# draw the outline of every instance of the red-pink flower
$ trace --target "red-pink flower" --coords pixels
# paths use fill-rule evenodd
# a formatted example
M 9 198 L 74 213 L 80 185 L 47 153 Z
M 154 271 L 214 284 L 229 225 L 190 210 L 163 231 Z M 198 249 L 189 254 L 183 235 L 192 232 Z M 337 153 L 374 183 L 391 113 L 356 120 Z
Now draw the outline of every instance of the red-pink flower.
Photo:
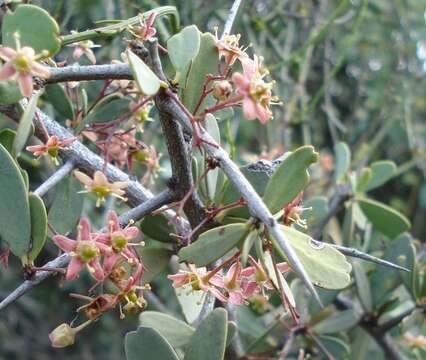
M 258 288 L 257 284 L 253 284 L 252 282 L 248 281 L 242 277 L 242 269 L 239 260 L 231 265 L 225 275 L 216 281 L 216 285 L 224 289 L 227 296 L 227 301 L 235 305 L 242 305 L 245 301 L 247 299 L 253 295 Z
M 120 226 L 118 217 L 115 211 L 109 211 L 107 216 L 108 222 L 108 233 L 100 233 L 92 234 L 93 238 L 98 242 L 100 242 L 106 245 L 112 249 L 111 253 L 105 256 L 103 266 L 105 273 L 109 274 L 115 265 L 121 260 L 126 260 L 131 264 L 135 264 L 140 261 L 129 247 L 129 241 L 135 238 L 139 235 L 139 231 L 137 227 L 133 226 L 129 226 L 122 229 Z
M 0 70 L 0 81 L 16 77 L 22 94 L 27 97 L 31 97 L 33 89 L 33 76 L 38 76 L 42 78 L 48 78 L 50 74 L 49 70 L 44 66 L 36 62 L 36 61 L 39 56 L 36 56 L 33 48 L 26 47 L 16 50 L 6 47 L 0 47 L 0 58 L 6 61 L 4 65 Z
M 140 20 L 140 25 L 131 28 L 131 33 L 140 40 L 142 41 L 149 40 L 155 36 L 156 34 L 156 30 L 153 26 L 157 13 L 153 12 L 146 19 Z
M 274 289 L 273 285 L 266 272 L 263 268 L 261 264 L 249 255 L 249 261 L 252 266 L 245 268 L 241 272 L 243 277 L 244 277 L 250 282 L 250 286 L 256 286 L 256 291 L 260 291 L 264 287 L 269 290 Z M 277 264 L 277 268 L 280 273 L 284 274 L 288 273 L 291 269 L 287 263 L 283 262 Z
M 219 51 L 219 58 L 224 57 L 227 65 L 232 66 L 237 59 L 243 60 L 241 59 L 249 58 L 244 48 L 239 46 L 239 41 L 241 36 L 240 34 L 236 35 L 225 34 L 222 38 L 218 38 L 216 33 L 216 45 Z
M 216 273 L 207 272 L 206 267 L 202 267 L 198 268 L 193 264 L 188 264 L 188 270 L 181 270 L 176 274 L 168 275 L 168 279 L 172 280 L 173 282 L 172 286 L 175 288 L 182 288 L 188 286 L 194 291 L 199 291 L 210 292 L 218 299 L 223 302 L 227 302 L 227 299 L 218 289 L 215 284 L 219 285 L 223 284 L 223 280 L 222 280 L 220 275 Z
M 78 227 L 77 240 L 70 239 L 63 235 L 56 235 L 52 238 L 55 244 L 71 256 L 71 260 L 68 266 L 66 276 L 66 280 L 72 280 L 77 278 L 79 273 L 85 265 L 87 267 L 90 273 L 96 280 L 101 281 L 104 279 L 104 272 L 100 263 L 100 258 L 101 254 L 108 256 L 112 251 L 110 247 L 105 244 L 94 240 L 91 235 L 91 227 L 88 219 L 83 217 L 80 220 Z
M 266 123 L 272 117 L 272 113 L 269 108 L 272 97 L 271 89 L 273 84 L 271 83 L 266 83 L 263 79 L 267 72 L 263 71 L 259 59 L 255 54 L 254 60 L 247 58 L 240 59 L 243 67 L 243 74 L 237 72 L 233 74 L 232 78 L 237 88 L 237 94 L 243 97 L 242 102 L 244 117 L 248 120 L 253 120 L 257 118 L 263 123 Z
M 54 159 L 56 159 L 58 154 L 58 150 L 70 144 L 77 139 L 74 137 L 62 140 L 59 140 L 57 136 L 54 135 L 49 137 L 45 144 L 40 145 L 26 146 L 26 150 L 33 153 L 36 157 L 41 156 L 47 153 Z
M 73 52 L 73 57 L 76 61 L 80 59 L 82 55 L 85 55 L 89 60 L 92 64 L 96 64 L 96 58 L 92 48 L 100 47 L 100 45 L 96 45 L 90 40 L 87 40 L 79 42 L 73 44 L 68 45 L 75 48 Z

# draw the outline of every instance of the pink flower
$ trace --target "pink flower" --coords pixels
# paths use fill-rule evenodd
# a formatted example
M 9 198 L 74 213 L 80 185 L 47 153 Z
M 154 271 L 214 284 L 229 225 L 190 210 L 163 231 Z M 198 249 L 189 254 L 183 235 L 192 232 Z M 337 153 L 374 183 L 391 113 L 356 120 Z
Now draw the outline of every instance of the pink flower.
M 0 81 L 8 79 L 16 76 L 22 94 L 27 97 L 31 97 L 33 89 L 33 76 L 38 76 L 42 78 L 48 78 L 50 75 L 48 68 L 36 62 L 38 56 L 35 55 L 34 49 L 28 47 L 24 47 L 21 49 L 16 50 L 6 47 L 2 47 L 0 50 L 0 58 L 6 61 L 4 65 L 0 70 Z
M 272 83 L 266 83 L 263 79 L 266 72 L 261 69 L 261 65 L 258 57 L 254 55 L 254 60 L 247 58 L 240 59 L 243 67 L 243 74 L 239 73 L 234 73 L 232 78 L 237 88 L 237 94 L 243 97 L 242 103 L 244 116 L 247 120 L 253 120 L 257 118 L 264 124 L 272 117 L 272 113 L 269 108 L 272 97 Z
M 247 278 L 250 284 L 249 287 L 257 286 L 255 291 L 260 291 L 264 287 L 269 290 L 275 289 L 266 272 L 263 268 L 261 264 L 249 255 L 249 261 L 252 266 L 245 268 L 241 272 L 243 277 Z M 283 262 L 284 263 L 278 263 L 277 266 L 278 271 L 284 274 L 288 273 L 291 269 L 287 263 Z
M 153 26 L 157 13 L 153 12 L 146 19 L 140 20 L 140 25 L 135 27 L 132 27 L 130 31 L 136 37 L 141 41 L 144 41 L 149 40 L 155 36 L 156 34 L 156 30 Z
M 237 59 L 241 60 L 249 57 L 248 56 L 244 48 L 239 46 L 239 40 L 241 36 L 240 34 L 236 35 L 231 35 L 227 34 L 223 36 L 223 37 L 219 39 L 216 33 L 216 46 L 219 51 L 219 58 L 224 57 L 227 65 L 232 66 Z
M 137 227 L 133 226 L 129 226 L 123 229 L 120 226 L 118 217 L 115 211 L 109 211 L 107 216 L 108 222 L 108 233 L 102 233 L 92 234 L 95 240 L 104 244 L 111 248 L 112 252 L 104 257 L 103 268 L 106 274 L 109 274 L 116 264 L 123 259 L 127 261 L 131 264 L 135 264 L 140 261 L 129 247 L 129 241 L 135 238 L 139 235 L 139 231 Z
M 207 272 L 206 267 L 202 267 L 198 268 L 193 264 L 188 264 L 189 271 L 185 270 L 179 270 L 179 273 L 171 275 L 168 275 L 168 279 L 173 281 L 172 287 L 177 288 L 183 288 L 189 285 L 193 291 L 199 291 L 210 292 L 218 299 L 223 302 L 227 302 L 227 299 L 218 289 L 215 285 L 216 284 L 220 286 L 223 282 L 220 275 L 216 273 Z
M 58 154 L 58 150 L 70 144 L 77 139 L 74 137 L 62 140 L 59 140 L 57 136 L 54 135 L 49 137 L 45 144 L 40 145 L 28 146 L 26 147 L 26 151 L 33 152 L 34 156 L 41 156 L 45 154 L 45 153 L 49 154 L 52 158 L 56 159 Z
M 73 52 L 73 57 L 76 61 L 80 59 L 82 55 L 85 55 L 89 60 L 92 64 L 96 64 L 96 58 L 92 48 L 100 47 L 100 45 L 96 45 L 90 40 L 87 40 L 79 42 L 70 45 L 68 46 L 73 47 L 75 48 Z
M 242 272 L 241 265 L 239 261 L 232 264 L 224 276 L 218 281 L 216 283 L 217 286 L 223 288 L 226 292 L 227 296 L 227 300 L 231 303 L 238 306 L 244 304 L 245 300 L 252 296 L 257 289 L 258 288 L 257 284 L 253 284 L 253 283 L 246 280 L 242 277 Z
M 111 253 L 111 248 L 105 244 L 92 239 L 91 232 L 91 227 L 88 219 L 83 217 L 79 222 L 77 240 L 73 240 L 63 235 L 55 235 L 53 238 L 54 243 L 60 248 L 71 256 L 71 260 L 68 266 L 66 276 L 66 280 L 72 280 L 77 278 L 79 273 L 84 266 L 86 266 L 93 277 L 98 281 L 102 281 L 104 278 L 104 272 L 100 263 L 100 255 L 103 254 L 107 256 Z

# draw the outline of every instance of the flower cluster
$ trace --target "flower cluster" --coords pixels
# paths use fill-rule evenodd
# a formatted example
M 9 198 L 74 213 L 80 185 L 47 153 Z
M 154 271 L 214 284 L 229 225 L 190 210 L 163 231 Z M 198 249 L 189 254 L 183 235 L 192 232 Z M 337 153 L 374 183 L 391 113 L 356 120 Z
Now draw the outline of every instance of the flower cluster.
M 248 302 L 252 298 L 260 294 L 266 298 L 264 290 L 273 290 L 274 286 L 266 271 L 261 264 L 249 255 L 248 260 L 251 266 L 243 268 L 239 259 L 233 262 L 224 275 L 220 271 L 228 261 L 221 265 L 210 271 L 203 267 L 198 268 L 192 264 L 188 264 L 188 268 L 184 270 L 180 270 L 177 274 L 168 275 L 168 278 L 173 281 L 173 288 L 184 288 L 188 287 L 191 291 L 202 291 L 212 293 L 218 300 L 236 305 L 241 305 Z M 287 263 L 279 263 L 276 267 L 281 274 L 286 274 L 291 270 Z
M 213 109 L 209 109 L 209 112 L 231 106 L 242 104 L 244 117 L 248 120 L 258 119 L 264 124 L 268 122 L 272 117 L 272 113 L 270 109 L 271 102 L 276 99 L 272 95 L 272 90 L 273 82 L 266 82 L 264 78 L 269 72 L 262 65 L 261 59 L 255 55 L 252 60 L 244 48 L 239 45 L 240 35 L 226 35 L 219 39 L 216 34 L 216 44 L 219 54 L 219 58 L 223 58 L 228 69 L 219 77 L 221 81 L 216 81 L 213 86 L 213 96 L 219 101 L 225 101 L 216 105 Z M 238 59 L 242 67 L 243 72 L 236 72 L 231 76 L 231 68 Z M 231 96 L 233 85 L 235 88 L 235 95 Z
M 107 312 L 119 306 L 121 313 L 121 317 L 131 314 L 136 314 L 145 308 L 147 304 L 142 292 L 150 286 L 140 286 L 141 278 L 144 271 L 143 263 L 132 247 L 144 244 L 131 242 L 139 236 L 139 230 L 133 226 L 121 227 L 117 214 L 113 211 L 109 211 L 107 217 L 108 223 L 106 232 L 92 232 L 90 223 L 87 218 L 82 218 L 79 222 L 76 241 L 58 233 L 52 238 L 55 244 L 70 255 L 71 259 L 66 272 L 65 280 L 75 280 L 83 268 L 87 268 L 91 276 L 99 283 L 107 280 L 116 288 L 114 292 L 101 294 L 94 298 L 82 295 L 73 295 L 88 302 L 76 311 L 85 313 L 88 320 L 74 329 L 67 324 L 62 324 L 49 334 L 53 347 L 65 347 L 73 344 L 76 333 Z
M 20 48 L 19 45 L 17 50 L 6 47 L 0 47 L 0 58 L 4 60 L 5 62 L 4 66 L 0 69 L 0 82 L 12 78 L 16 78 L 22 94 L 27 97 L 31 97 L 33 89 L 33 76 L 37 76 L 41 78 L 48 78 L 50 75 L 48 68 L 38 63 L 37 60 L 43 55 L 36 55 L 34 49 L 29 47 Z

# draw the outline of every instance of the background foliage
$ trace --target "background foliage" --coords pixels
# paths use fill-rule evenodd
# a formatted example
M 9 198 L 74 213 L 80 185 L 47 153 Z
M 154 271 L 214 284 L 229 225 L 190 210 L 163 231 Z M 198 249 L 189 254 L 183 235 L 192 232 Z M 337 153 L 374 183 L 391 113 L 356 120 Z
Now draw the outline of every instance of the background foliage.
M 351 153 L 351 169 L 355 172 L 375 161 L 389 159 L 397 165 L 396 171 L 384 185 L 370 192 L 371 197 L 397 209 L 411 220 L 413 241 L 416 247 L 417 270 L 424 269 L 424 249 L 426 206 L 426 104 L 425 100 L 426 76 L 426 34 L 424 2 L 419 0 L 336 1 L 332 0 L 258 1 L 247 0 L 239 14 L 233 32 L 242 34 L 242 43 L 251 44 L 256 54 L 262 54 L 276 84 L 275 93 L 284 101 L 284 106 L 274 108 L 275 119 L 264 126 L 257 122 L 227 121 L 221 128 L 236 161 L 243 164 L 262 157 L 272 159 L 303 144 L 311 144 L 321 151 L 321 164 L 313 169 L 311 184 L 304 196 L 318 202 L 318 196 L 333 195 L 336 172 L 329 167 L 331 162 L 338 169 L 342 165 L 336 153 L 336 143 L 347 142 Z M 123 338 L 126 332 L 137 327 L 137 319 L 119 321 L 109 314 L 96 324 L 69 350 L 51 349 L 46 336 L 57 323 L 69 318 L 73 303 L 66 294 L 86 288 L 89 280 L 82 277 L 81 281 L 65 285 L 61 291 L 53 290 L 55 279 L 49 280 L 0 314 L 0 359 L 49 359 L 56 355 L 66 359 L 124 359 Z M 229 1 L 161 1 L 109 0 L 77 1 L 31 1 L 47 9 L 58 22 L 62 33 L 89 28 L 98 20 L 116 18 L 124 19 L 159 5 L 176 5 L 183 25 L 196 24 L 201 30 L 214 31 L 215 26 L 222 26 L 230 7 Z M 359 320 L 343 306 L 331 316 L 319 310 L 300 289 L 298 279 L 291 283 L 302 314 L 325 346 L 339 358 L 363 359 L 372 356 L 377 359 L 386 357 L 368 333 L 368 317 L 362 326 L 354 326 Z M 354 261 L 356 284 L 345 292 L 356 308 L 362 308 L 384 323 L 413 306 L 415 302 L 425 308 L 425 295 L 413 296 L 409 281 L 394 271 Z M 369 230 L 348 240 L 343 224 L 348 217 L 349 207 L 330 222 L 327 232 L 336 242 L 351 245 L 398 262 L 398 255 L 408 256 L 413 253 L 407 247 L 409 234 L 394 240 L 385 239 L 379 232 Z M 240 312 L 240 326 L 247 332 L 242 334 L 245 344 L 260 351 L 282 341 L 283 330 L 278 323 L 261 341 L 256 342 L 274 321 L 244 307 Z M 409 330 L 414 335 L 421 334 L 425 326 L 421 310 L 416 310 L 390 333 L 409 358 L 421 358 L 426 355 L 403 335 Z M 108 62 L 113 58 L 119 59 L 123 46 L 119 39 L 98 41 L 103 46 L 95 50 L 99 63 Z M 8 271 L 0 271 L 0 298 L 4 297 L 20 280 L 19 263 L 12 261 Z M 48 162 L 37 162 L 28 157 L 22 164 L 29 171 L 31 188 L 35 188 L 50 171 Z M 163 275 L 153 282 L 157 295 L 172 309 L 178 311 L 178 303 Z M 161 149 L 160 126 L 154 122 L 147 127 L 145 136 Z M 39 259 L 41 264 L 56 255 L 56 247 L 48 245 Z M 295 346 L 310 349 L 315 346 L 308 337 L 299 336 Z M 162 157 L 160 179 L 166 179 L 169 173 L 167 157 Z M 159 30 L 163 41 L 169 37 L 174 28 L 166 23 Z M 97 85 L 86 87 L 90 98 L 96 97 Z M 71 50 L 57 54 L 57 60 L 68 58 Z M 85 209 L 92 211 L 93 202 L 85 201 Z M 46 98 L 45 110 L 54 111 Z M 3 126 L 10 126 L 6 119 L 2 119 Z M 52 193 L 48 203 L 54 205 Z

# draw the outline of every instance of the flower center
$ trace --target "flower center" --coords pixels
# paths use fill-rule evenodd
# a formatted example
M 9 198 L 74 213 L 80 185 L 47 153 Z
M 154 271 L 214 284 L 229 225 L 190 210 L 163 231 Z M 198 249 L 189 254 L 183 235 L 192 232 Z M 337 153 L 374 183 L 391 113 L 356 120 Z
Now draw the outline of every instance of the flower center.
M 76 250 L 77 255 L 82 262 L 86 263 L 92 260 L 97 257 L 100 253 L 98 247 L 91 241 L 79 241 Z
M 267 103 L 267 99 L 271 96 L 270 92 L 271 88 L 270 84 L 266 83 L 262 80 L 254 80 L 250 85 L 250 96 L 251 96 L 253 100 L 262 104 L 262 106 L 265 100 Z
M 201 279 L 195 274 L 190 274 L 189 277 L 189 283 L 192 287 L 192 290 L 196 291 L 201 290 Z
M 112 247 L 114 251 L 119 252 L 123 251 L 127 245 L 128 241 L 126 237 L 124 236 L 122 232 L 119 231 L 112 234 L 112 240 L 111 238 Z
M 111 190 L 108 187 L 104 186 L 93 186 L 92 191 L 94 193 L 99 197 L 102 198 L 106 197 L 111 194 Z
M 22 54 L 17 54 L 17 55 L 13 60 L 13 62 L 12 62 L 15 69 L 19 72 L 23 72 L 27 73 L 31 72 L 31 60 L 26 56 Z
M 51 157 L 56 158 L 58 155 L 58 148 L 59 150 L 58 146 L 50 146 L 52 147 L 48 147 L 47 152 Z

